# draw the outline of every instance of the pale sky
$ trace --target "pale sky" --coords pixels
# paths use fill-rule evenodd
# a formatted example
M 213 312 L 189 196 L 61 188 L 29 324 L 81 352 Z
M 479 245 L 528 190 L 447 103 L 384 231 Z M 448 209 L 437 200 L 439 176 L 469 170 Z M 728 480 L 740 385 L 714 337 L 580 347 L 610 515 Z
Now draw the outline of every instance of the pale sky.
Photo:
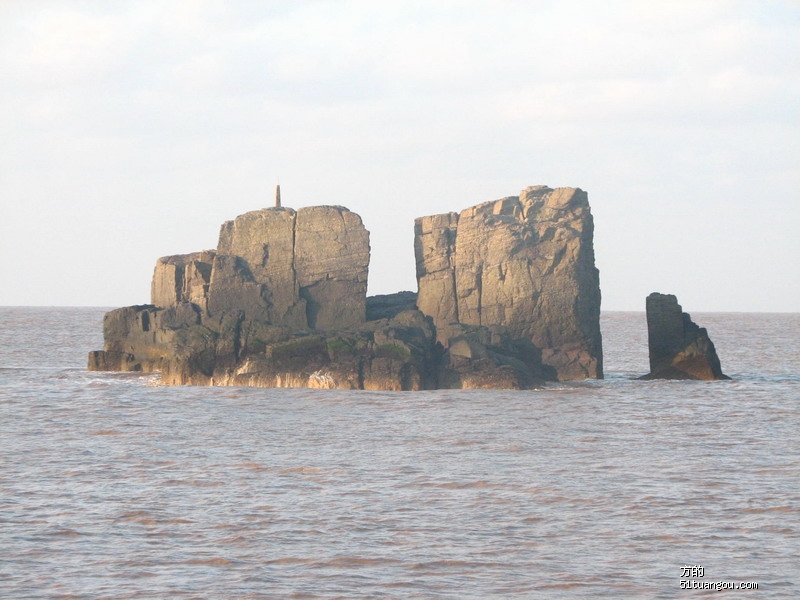
M 279 181 L 285 206 L 343 205 L 360 214 L 371 235 L 370 295 L 416 288 L 413 249 L 413 218 L 450 211 L 517 193 L 532 184 L 586 189 L 595 219 L 595 249 L 605 310 L 644 310 L 645 296 L 653 291 L 676 294 L 686 311 L 800 311 L 800 0 L 484 1 L 0 0 L 0 250 L 0 305 L 63 305 L 122 306 L 149 302 L 150 280 L 157 257 L 214 248 L 222 222 L 271 204 Z

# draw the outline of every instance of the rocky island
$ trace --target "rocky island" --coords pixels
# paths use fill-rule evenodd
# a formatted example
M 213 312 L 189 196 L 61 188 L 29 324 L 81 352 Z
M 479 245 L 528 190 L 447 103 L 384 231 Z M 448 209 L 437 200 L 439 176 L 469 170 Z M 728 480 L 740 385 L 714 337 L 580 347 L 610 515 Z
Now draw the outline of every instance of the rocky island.
M 650 373 L 639 378 L 643 380 L 658 379 L 724 380 L 731 379 L 722 372 L 720 360 L 706 329 L 695 324 L 688 313 L 684 312 L 675 295 L 654 292 L 647 297 L 646 302 Z
M 599 274 L 594 264 L 593 225 L 587 194 L 581 189 L 534 186 L 514 195 L 455 212 L 416 219 L 414 237 L 418 291 L 366 297 L 370 253 L 369 234 L 358 215 L 341 206 L 314 206 L 296 210 L 280 206 L 250 212 L 222 225 L 217 249 L 157 259 L 149 303 L 110 311 L 104 318 L 104 350 L 89 353 L 89 370 L 158 371 L 164 384 L 225 385 L 390 390 L 453 388 L 528 389 L 549 381 L 602 378 Z

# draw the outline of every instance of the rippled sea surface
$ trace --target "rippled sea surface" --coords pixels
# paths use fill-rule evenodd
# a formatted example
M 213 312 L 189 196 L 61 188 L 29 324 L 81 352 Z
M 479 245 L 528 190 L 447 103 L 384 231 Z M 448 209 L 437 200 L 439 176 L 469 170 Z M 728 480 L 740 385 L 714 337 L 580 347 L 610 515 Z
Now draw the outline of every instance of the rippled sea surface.
M 693 314 L 694 320 L 709 330 L 731 382 L 637 382 L 630 378 L 648 371 L 644 313 L 603 314 L 607 380 L 555 385 L 531 392 L 444 391 L 393 393 L 158 386 L 153 376 L 85 372 L 86 351 L 101 348 L 102 309 L 7 308 L 0 308 L 0 598 L 494 598 L 796 598 L 800 597 L 800 314 Z M 703 582 L 756 582 L 759 590 L 705 592 L 680 589 L 683 566 L 703 566 Z

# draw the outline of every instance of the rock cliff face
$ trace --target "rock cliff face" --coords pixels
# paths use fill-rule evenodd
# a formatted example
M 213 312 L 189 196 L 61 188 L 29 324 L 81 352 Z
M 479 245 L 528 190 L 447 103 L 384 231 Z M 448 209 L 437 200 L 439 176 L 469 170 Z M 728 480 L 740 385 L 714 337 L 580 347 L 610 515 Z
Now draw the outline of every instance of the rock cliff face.
M 195 303 L 204 309 L 208 293 L 211 271 L 215 255 L 215 251 L 206 251 L 192 254 L 163 257 L 158 260 L 155 269 L 151 289 L 151 301 L 155 306 L 166 307 L 173 307 L 183 302 Z
M 296 329 L 308 328 L 322 330 L 350 327 L 364 322 L 369 254 L 369 235 L 359 216 L 342 207 L 330 206 L 315 206 L 294 211 L 288 208 L 274 208 L 251 212 L 223 224 L 208 289 L 208 310 L 210 315 L 221 316 L 244 309 L 247 318 Z
M 415 223 L 415 249 L 419 290 L 418 307 L 433 318 L 439 342 L 449 348 L 457 325 L 503 326 L 513 338 L 528 340 L 540 351 L 545 377 L 564 380 L 602 377 L 602 345 L 599 325 L 600 303 L 599 274 L 594 264 L 593 223 L 586 192 L 572 188 L 552 189 L 542 186 L 526 188 L 518 196 L 485 203 L 454 213 L 418 218 Z
M 235 385 L 401 390 L 448 388 L 532 388 L 547 380 L 602 376 L 599 324 L 599 284 L 592 253 L 592 222 L 585 193 L 578 190 L 553 190 L 537 186 L 519 195 L 446 215 L 417 219 L 416 230 L 419 294 L 409 292 L 366 298 L 370 237 L 359 216 L 340 206 L 319 206 L 294 210 L 281 206 L 250 212 L 222 225 L 217 250 L 159 258 L 152 281 L 152 304 L 118 309 L 107 314 L 104 321 L 105 347 L 89 354 L 89 369 L 159 371 L 166 384 Z
M 722 372 L 719 358 L 705 328 L 701 328 L 692 321 L 688 313 L 682 312 L 682 308 L 678 303 L 676 296 L 657 293 L 651 293 L 646 300 L 646 309 L 648 329 L 650 373 L 640 379 L 690 379 L 707 380 L 730 379 Z

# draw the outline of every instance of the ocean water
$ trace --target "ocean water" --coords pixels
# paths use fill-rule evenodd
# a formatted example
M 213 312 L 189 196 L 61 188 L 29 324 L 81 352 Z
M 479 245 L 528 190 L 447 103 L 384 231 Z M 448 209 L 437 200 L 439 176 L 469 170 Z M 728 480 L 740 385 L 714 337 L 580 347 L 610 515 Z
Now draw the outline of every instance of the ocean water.
M 86 352 L 100 348 L 103 309 L 0 308 L 0 598 L 654 598 L 800 598 L 800 314 L 692 314 L 695 321 L 709 330 L 731 382 L 639 382 L 630 379 L 648 371 L 644 313 L 605 313 L 602 318 L 607 379 L 551 386 L 537 391 L 441 391 L 397 393 L 158 386 L 154 375 L 85 372 Z M 758 590 L 686 591 L 681 586 L 742 584 Z

